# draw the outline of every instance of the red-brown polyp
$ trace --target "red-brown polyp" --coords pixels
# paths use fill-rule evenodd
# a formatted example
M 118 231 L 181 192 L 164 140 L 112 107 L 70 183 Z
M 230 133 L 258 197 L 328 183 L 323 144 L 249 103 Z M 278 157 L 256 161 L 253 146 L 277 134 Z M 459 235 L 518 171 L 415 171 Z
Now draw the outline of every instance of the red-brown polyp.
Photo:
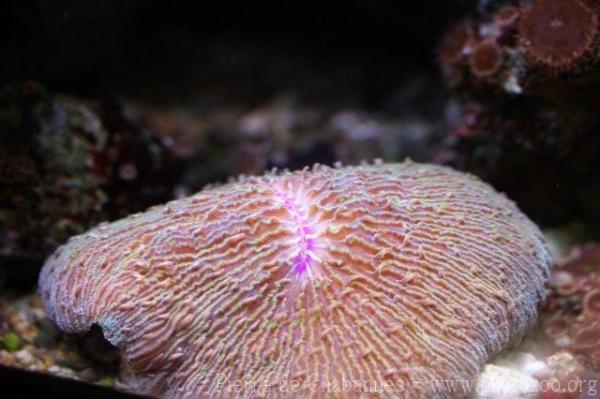
M 484 41 L 476 46 L 469 58 L 469 64 L 471 71 L 475 76 L 482 77 L 487 77 L 496 73 L 502 65 L 503 59 L 503 55 L 502 51 L 494 41 Z
M 587 293 L 583 300 L 583 305 L 586 312 L 593 314 L 600 315 L 600 289 L 596 289 Z
M 67 333 L 85 332 L 95 323 L 102 328 L 106 338 L 121 350 L 130 383 L 141 391 L 171 397 L 221 397 L 265 395 L 269 397 L 352 397 L 369 390 L 370 396 L 411 398 L 450 397 L 458 394 L 444 391 L 438 380 L 474 378 L 489 357 L 522 337 L 535 320 L 549 270 L 550 257 L 539 229 L 509 200 L 475 177 L 439 166 L 409 163 L 336 168 L 315 166 L 312 170 L 252 177 L 201 192 L 96 229 L 73 239 L 47 260 L 40 278 L 40 291 L 50 318 Z
M 572 344 L 573 348 L 577 350 L 588 350 L 593 349 L 598 347 L 598 343 L 600 340 L 600 325 L 596 325 L 584 327 L 584 328 L 576 330 L 576 334 L 574 336 Z
M 534 60 L 554 68 L 562 69 L 570 67 L 579 59 L 591 51 L 598 35 L 598 11 L 582 0 L 534 0 L 523 8 L 519 28 L 523 45 L 527 54 Z
M 494 16 L 494 22 L 499 25 L 504 27 L 512 25 L 519 17 L 519 8 L 511 6 L 506 6 L 498 11 Z
M 465 55 L 465 52 L 474 40 L 474 33 L 469 20 L 465 20 L 453 27 L 449 32 L 445 34 L 440 44 L 439 53 L 440 59 L 443 63 L 447 63 L 451 64 L 459 62 Z

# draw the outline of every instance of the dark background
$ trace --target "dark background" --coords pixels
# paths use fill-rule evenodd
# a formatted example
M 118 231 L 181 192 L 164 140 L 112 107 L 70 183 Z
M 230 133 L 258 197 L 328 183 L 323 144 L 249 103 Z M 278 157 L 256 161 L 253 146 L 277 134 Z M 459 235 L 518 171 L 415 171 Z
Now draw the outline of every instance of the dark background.
M 205 95 L 226 101 L 258 101 L 288 89 L 299 92 L 311 101 L 333 98 L 346 98 L 350 93 L 364 106 L 375 107 L 412 72 L 437 75 L 435 47 L 443 30 L 458 16 L 466 14 L 473 1 L 431 1 L 411 2 L 398 0 L 302 1 L 123 1 L 9 1 L 0 2 L 0 46 L 3 50 L 0 73 L 8 79 L 33 79 L 43 83 L 51 90 L 92 97 L 129 95 L 145 98 L 161 97 L 161 101 L 195 98 Z

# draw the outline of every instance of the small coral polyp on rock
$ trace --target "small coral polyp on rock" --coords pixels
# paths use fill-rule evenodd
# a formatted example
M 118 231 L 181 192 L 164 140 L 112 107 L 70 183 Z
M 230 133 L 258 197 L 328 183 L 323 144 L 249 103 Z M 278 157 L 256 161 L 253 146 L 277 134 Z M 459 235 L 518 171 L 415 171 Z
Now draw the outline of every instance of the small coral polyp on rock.
M 500 69 L 503 61 L 503 54 L 501 49 L 492 41 L 484 41 L 476 46 L 473 51 L 473 52 L 469 58 L 469 63 L 471 71 L 475 76 L 483 77 L 492 75 Z
M 534 0 L 528 6 L 524 7 L 519 24 L 519 29 L 522 43 L 527 55 L 537 62 L 544 64 L 553 68 L 562 69 L 574 66 L 579 59 L 592 51 L 595 46 L 599 30 L 598 10 L 589 5 L 583 0 Z
M 523 336 L 536 318 L 551 260 L 540 231 L 507 198 L 476 178 L 441 166 L 410 163 L 331 168 L 317 165 L 311 170 L 244 178 L 95 229 L 66 243 L 45 264 L 40 279 L 40 291 L 49 315 L 66 333 L 86 332 L 94 323 L 101 327 L 107 339 L 121 350 L 129 382 L 140 391 L 171 397 L 259 396 L 284 397 L 359 396 L 366 391 L 377 397 L 425 398 L 463 396 L 435 384 L 438 380 L 474 378 L 488 358 Z

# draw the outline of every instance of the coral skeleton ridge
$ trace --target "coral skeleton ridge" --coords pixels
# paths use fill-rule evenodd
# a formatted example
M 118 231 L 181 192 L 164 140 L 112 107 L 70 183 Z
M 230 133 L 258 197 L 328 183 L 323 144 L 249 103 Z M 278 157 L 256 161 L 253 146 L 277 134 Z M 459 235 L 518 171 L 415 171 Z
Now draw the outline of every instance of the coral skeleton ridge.
M 41 296 L 50 317 L 63 331 L 81 334 L 97 323 L 107 339 L 121 350 L 128 382 L 142 392 L 173 398 L 202 397 L 300 397 L 361 396 L 357 391 L 342 391 L 342 381 L 352 380 L 377 397 L 431 398 L 435 389 L 428 381 L 474 378 L 490 357 L 521 338 L 535 321 L 549 271 L 550 256 L 539 230 L 510 200 L 476 178 L 444 167 L 407 162 L 331 168 L 317 165 L 311 169 L 246 177 L 96 228 L 69 241 L 47 260 L 40 278 Z M 437 392 L 438 397 L 451 397 L 457 393 Z M 380 385 L 391 380 L 392 386 Z

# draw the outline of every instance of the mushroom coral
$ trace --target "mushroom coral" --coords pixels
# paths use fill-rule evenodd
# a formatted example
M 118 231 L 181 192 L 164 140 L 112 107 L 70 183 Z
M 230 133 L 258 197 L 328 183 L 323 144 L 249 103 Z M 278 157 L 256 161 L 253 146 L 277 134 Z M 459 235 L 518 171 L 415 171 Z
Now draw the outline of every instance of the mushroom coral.
M 443 167 L 417 163 L 377 164 L 334 168 L 319 166 L 295 172 L 271 173 L 261 177 L 245 177 L 221 186 L 207 188 L 194 195 L 97 228 L 71 240 L 47 260 L 40 277 L 40 293 L 51 320 L 68 333 L 85 332 L 96 323 L 107 339 L 121 350 L 127 380 L 136 390 L 172 398 L 232 396 L 304 397 L 372 395 L 378 397 L 448 397 L 462 395 L 442 387 L 441 381 L 473 379 L 489 357 L 523 337 L 536 318 L 551 260 L 540 231 L 510 200 L 473 176 Z

